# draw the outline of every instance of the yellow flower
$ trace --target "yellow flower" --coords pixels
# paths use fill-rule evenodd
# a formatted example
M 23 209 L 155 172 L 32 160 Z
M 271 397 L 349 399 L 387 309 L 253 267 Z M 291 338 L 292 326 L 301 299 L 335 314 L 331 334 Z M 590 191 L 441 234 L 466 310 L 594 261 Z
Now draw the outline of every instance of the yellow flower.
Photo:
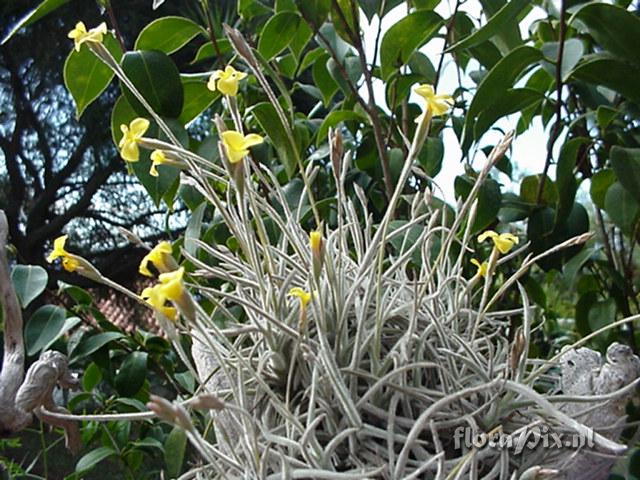
M 322 249 L 323 241 L 322 232 L 319 230 L 315 230 L 310 232 L 309 236 L 310 242 L 310 249 L 314 255 L 319 255 Z
M 449 95 L 436 95 L 433 86 L 428 84 L 421 84 L 413 90 L 419 95 L 425 99 L 426 103 L 426 107 L 431 113 L 432 117 L 440 116 L 446 114 L 453 105 L 455 100 Z
M 292 296 L 299 298 L 300 302 L 301 309 L 304 310 L 311 299 L 312 298 L 312 294 L 303 290 L 302 288 L 298 287 L 292 287 L 288 293 L 291 297 Z
M 240 162 L 249 152 L 249 147 L 263 143 L 263 139 L 260 135 L 254 134 L 249 134 L 245 136 L 237 131 L 229 130 L 221 133 L 223 145 L 229 161 L 232 164 Z
M 106 23 L 102 23 L 97 27 L 87 31 L 85 24 L 82 22 L 78 22 L 73 30 L 68 33 L 68 38 L 73 39 L 74 41 L 74 47 L 76 51 L 79 51 L 82 44 L 86 42 L 93 42 L 100 43 L 103 41 L 103 37 L 107 32 L 107 28 Z
M 167 158 L 162 150 L 155 150 L 151 153 L 150 157 L 152 161 L 152 164 L 149 172 L 151 176 L 158 177 L 159 173 L 157 169 L 157 166 L 168 163 L 168 159 Z
M 214 71 L 209 80 L 207 85 L 208 89 L 212 91 L 219 90 L 223 95 L 236 96 L 238 92 L 239 81 L 245 78 L 247 74 L 243 72 L 236 71 L 232 65 L 227 65 L 224 71 L 220 70 Z
M 497 232 L 489 230 L 489 231 L 484 232 L 478 236 L 478 241 L 482 242 L 489 238 L 489 239 L 493 240 L 495 246 L 501 254 L 506 254 L 513 248 L 514 244 L 518 244 L 519 240 L 516 236 L 510 233 L 506 233 L 498 234 Z
M 79 267 L 79 262 L 77 258 L 65 250 L 65 243 L 68 237 L 67 234 L 59 237 L 54 240 L 54 248 L 47 257 L 47 261 L 51 263 L 58 258 L 62 258 L 62 264 L 64 269 L 70 272 L 74 272 Z
M 139 159 L 139 151 L 138 144 L 140 140 L 149 127 L 150 123 L 147 119 L 141 118 L 135 118 L 128 126 L 123 124 L 120 127 L 123 135 L 119 143 L 119 145 L 121 156 L 125 161 L 132 162 L 137 162 Z
M 480 263 L 477 259 L 473 258 L 472 260 L 471 258 L 471 263 L 477 267 L 477 271 L 476 276 L 486 277 L 488 270 L 488 262 L 484 262 Z
M 170 243 L 166 241 L 161 241 L 158 245 L 151 250 L 142 260 L 139 266 L 139 272 L 143 275 L 151 277 L 154 275 L 152 273 L 148 268 L 149 261 L 155 266 L 158 271 L 162 273 L 171 271 L 177 266 L 173 260 L 172 253 L 172 248 Z
M 169 319 L 173 321 L 177 320 L 177 311 L 174 307 L 166 306 L 167 299 L 162 290 L 162 285 L 157 285 L 153 287 L 148 287 L 144 289 L 140 296 L 144 300 Z
M 163 273 L 159 276 L 160 284 L 163 293 L 167 299 L 177 302 L 180 302 L 183 298 L 185 294 L 184 285 L 182 280 L 184 275 L 184 267 L 181 267 L 175 271 Z

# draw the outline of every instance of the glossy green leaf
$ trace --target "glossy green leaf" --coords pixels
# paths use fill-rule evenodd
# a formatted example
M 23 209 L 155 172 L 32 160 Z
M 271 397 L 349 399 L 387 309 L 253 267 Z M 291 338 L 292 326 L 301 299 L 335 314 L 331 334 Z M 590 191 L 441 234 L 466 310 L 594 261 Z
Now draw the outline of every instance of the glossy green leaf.
M 441 171 L 444 154 L 444 144 L 441 137 L 427 137 L 422 149 L 418 156 L 418 160 L 428 176 L 432 178 L 436 176 Z
M 305 20 L 313 26 L 311 27 L 319 28 L 324 24 L 329 14 L 331 7 L 331 0 L 307 0 L 303 1 L 299 1 L 295 2 L 298 9 Z
M 599 105 L 596 111 L 596 117 L 598 125 L 601 130 L 606 130 L 613 120 L 619 115 L 620 115 L 620 111 L 614 108 L 609 107 L 605 105 Z
M 39 308 L 29 319 L 25 328 L 25 341 L 27 348 L 27 354 L 30 356 L 34 355 L 42 350 L 49 344 L 58 337 L 64 326 L 66 314 L 65 310 L 60 307 L 52 305 L 46 305 Z
M 158 50 L 167 54 L 170 54 L 180 49 L 192 40 L 199 35 L 206 36 L 206 31 L 200 26 L 191 20 L 184 17 L 176 16 L 169 16 L 156 19 L 144 27 L 140 33 L 135 43 L 134 50 Z
M 187 439 L 184 429 L 176 426 L 172 430 L 165 441 L 164 448 L 164 457 L 167 468 L 167 476 L 170 478 L 178 477 L 182 472 L 182 466 L 186 449 Z
M 610 186 L 605 196 L 605 210 L 613 222 L 625 233 L 630 233 L 633 229 L 638 221 L 640 213 L 640 204 L 636 201 L 635 196 L 628 191 L 618 180 Z
M 505 3 L 481 28 L 462 40 L 449 47 L 447 51 L 453 51 L 473 47 L 482 43 L 503 32 L 505 27 L 512 24 L 524 9 L 531 6 L 531 2 L 526 0 L 512 0 Z
M 354 44 L 353 36 L 359 34 L 359 9 L 356 4 L 353 3 L 353 0 L 332 0 L 331 5 L 331 20 L 339 36 L 345 41 L 351 44 Z
M 489 178 L 484 181 L 479 190 L 477 196 L 477 202 L 476 217 L 472 227 L 472 232 L 477 233 L 487 228 L 490 224 L 494 222 L 499 212 L 502 201 L 502 195 L 499 184 L 494 180 Z M 457 197 L 468 198 L 476 179 L 467 175 L 457 176 L 454 182 L 454 186 Z
M 526 219 L 530 215 L 533 210 L 532 205 L 524 201 L 517 195 L 511 192 L 507 192 L 503 194 L 502 204 L 498 216 L 499 221 L 503 223 L 509 223 Z
M 636 79 L 640 77 L 640 67 L 619 60 L 607 54 L 593 54 L 585 57 L 572 71 L 570 76 L 576 79 L 597 85 L 602 85 L 611 89 L 619 93 L 634 102 L 640 104 L 640 89 L 638 89 Z
M 115 377 L 115 385 L 119 394 L 126 397 L 133 397 L 142 387 L 146 378 L 147 368 L 147 361 L 148 353 L 140 351 L 136 351 L 129 354 L 125 359 Z
M 191 62 L 192 64 L 206 60 L 218 57 L 218 54 L 211 42 L 207 42 L 197 49 L 196 54 Z M 216 39 L 216 43 L 221 56 L 229 53 L 233 50 L 230 43 L 228 39 L 223 38 L 219 39 Z
M 494 109 L 501 109 L 500 105 L 504 97 L 527 67 L 538 62 L 542 59 L 542 53 L 538 49 L 528 46 L 521 46 L 512 51 L 495 65 L 487 75 L 483 78 L 471 103 L 464 123 L 462 148 L 464 152 L 468 151 L 474 139 L 475 124 L 478 116 L 486 110 L 490 112 Z
M 566 82 L 574 68 L 583 57 L 585 52 L 584 45 L 582 41 L 576 38 L 572 38 L 565 41 L 563 49 L 561 68 L 561 78 L 563 82 Z M 556 66 L 559 54 L 559 42 L 548 42 L 543 45 L 541 49 L 545 57 L 549 61 L 544 61 L 542 64 L 551 75 L 555 78 Z
M 588 317 L 588 322 L 592 331 L 598 330 L 615 321 L 617 309 L 614 298 L 609 298 L 604 300 L 595 302 L 589 310 Z
M 103 446 L 92 450 L 79 459 L 76 465 L 76 472 L 85 472 L 94 468 L 98 464 L 104 460 L 111 456 L 117 455 L 117 452 L 112 448 Z
M 625 148 L 618 146 L 613 146 L 610 152 L 610 161 L 613 169 L 619 181 L 622 185 L 630 194 L 634 196 L 635 200 L 640 204 L 640 148 Z
M 333 110 L 326 116 L 317 132 L 316 145 L 319 145 L 325 141 L 330 127 L 334 127 L 340 123 L 346 121 L 357 121 L 358 123 L 362 123 L 368 120 L 360 114 L 352 110 Z
M 127 76 L 133 84 L 157 114 L 164 117 L 177 118 L 182 111 L 184 99 L 183 91 L 178 69 L 171 59 L 163 52 L 152 50 L 140 50 L 126 53 L 122 60 L 122 67 Z M 145 116 L 149 114 L 145 108 L 137 99 L 132 92 L 123 86 L 123 92 L 129 103 L 140 116 Z
M 11 278 L 15 292 L 22 308 L 26 308 L 29 304 L 43 292 L 47 284 L 48 279 L 48 275 L 45 269 L 39 266 L 29 265 L 16 265 L 11 273 Z
M 32 24 L 69 2 L 69 0 L 44 0 L 36 7 L 28 13 L 13 26 L 9 32 L 3 39 L 1 43 L 3 45 L 11 39 L 19 30 Z
M 63 72 L 64 82 L 76 104 L 76 117 L 79 118 L 87 107 L 106 89 L 115 73 L 86 46 L 82 45 L 79 51 L 72 49 L 65 62 Z M 108 33 L 104 38 L 103 43 L 118 62 L 122 56 L 122 51 L 119 44 L 112 34 Z
M 71 361 L 76 361 L 84 357 L 93 353 L 112 341 L 127 337 L 123 333 L 114 331 L 112 332 L 105 332 L 96 334 L 90 337 L 82 338 L 81 342 L 71 351 Z
M 556 169 L 556 185 L 558 193 L 558 205 L 556 215 L 557 222 L 562 222 L 573 206 L 578 186 L 574 171 L 577 159 L 585 144 L 589 143 L 589 139 L 583 137 L 579 137 L 570 140 L 562 146 Z
M 598 208 L 603 209 L 605 208 L 605 197 L 609 187 L 616 182 L 616 175 L 612 169 L 602 169 L 594 174 L 591 180 L 590 192 L 591 198 L 594 203 Z
M 256 104 L 250 111 L 255 117 L 262 128 L 267 134 L 289 178 L 291 177 L 297 168 L 298 153 L 295 146 L 292 143 L 287 130 L 287 126 L 283 125 L 273 106 L 267 102 Z
M 526 202 L 532 204 L 537 204 L 538 192 L 540 185 L 541 175 L 531 175 L 526 177 L 521 181 L 520 188 L 520 197 Z M 540 200 L 540 204 L 552 206 L 558 201 L 558 191 L 555 183 L 547 176 L 544 183 L 543 190 Z
M 182 84 L 184 95 L 184 103 L 178 120 L 182 125 L 186 125 L 196 118 L 219 98 L 221 94 L 216 90 L 214 93 L 207 88 L 207 83 L 203 81 L 192 79 L 183 79 Z
M 82 379 L 82 385 L 85 392 L 91 392 L 95 387 L 102 379 L 102 373 L 100 367 L 96 363 L 92 362 L 85 368 L 84 373 Z
M 296 13 L 288 11 L 283 11 L 271 17 L 264 26 L 259 39 L 258 50 L 266 60 L 270 60 L 285 49 L 292 41 L 298 29 L 301 20 L 300 16 Z
M 343 61 L 343 69 L 346 71 L 349 82 L 344 77 L 336 61 L 332 58 L 329 59 L 327 63 L 327 68 L 331 76 L 338 85 L 346 97 L 350 97 L 353 93 L 349 85 L 356 86 L 363 73 L 360 61 L 356 56 L 346 56 Z
M 522 45 L 522 39 L 520 33 L 520 29 L 517 21 L 505 22 L 499 32 L 492 37 L 491 41 L 484 44 L 493 43 L 498 47 L 502 55 L 506 55 L 510 51 Z M 491 20 L 494 16 L 498 15 L 500 11 L 511 0 L 480 0 L 484 14 Z
M 436 34 L 442 25 L 443 19 L 433 11 L 425 10 L 418 10 L 406 16 L 392 26 L 384 35 L 381 43 L 380 52 L 381 69 L 382 79 L 387 80 L 401 66 L 406 65 L 414 51 L 423 45 Z
M 474 139 L 479 140 L 486 131 L 499 119 L 510 114 L 522 111 L 533 104 L 541 101 L 544 97 L 541 93 L 535 90 L 527 88 L 517 88 L 515 89 L 509 89 L 504 92 L 500 101 L 489 106 L 480 113 L 474 126 Z
M 315 61 L 312 71 L 313 80 L 316 86 L 321 92 L 325 106 L 329 106 L 331 100 L 339 88 L 337 83 L 332 77 L 327 67 L 327 63 L 329 59 L 329 55 L 324 55 Z
M 633 13 L 621 7 L 599 2 L 595 2 L 582 7 L 574 16 L 572 20 L 578 19 L 586 27 L 589 34 L 608 51 L 617 56 L 640 67 L 640 24 L 640 19 Z

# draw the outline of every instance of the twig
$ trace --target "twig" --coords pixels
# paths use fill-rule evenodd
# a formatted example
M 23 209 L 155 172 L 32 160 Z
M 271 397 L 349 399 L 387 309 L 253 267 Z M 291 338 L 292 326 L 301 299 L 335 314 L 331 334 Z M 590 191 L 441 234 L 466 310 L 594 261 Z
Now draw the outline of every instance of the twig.
M 544 190 L 545 183 L 547 175 L 553 155 L 553 148 L 559 136 L 562 129 L 562 91 L 563 87 L 562 76 L 562 59 L 564 51 L 564 46 L 566 31 L 566 1 L 562 0 L 561 4 L 559 24 L 559 39 L 558 56 L 556 64 L 555 80 L 556 82 L 556 100 L 555 113 L 556 119 L 547 146 L 547 153 L 544 166 L 543 171 L 540 177 L 536 199 L 536 205 L 540 204 Z

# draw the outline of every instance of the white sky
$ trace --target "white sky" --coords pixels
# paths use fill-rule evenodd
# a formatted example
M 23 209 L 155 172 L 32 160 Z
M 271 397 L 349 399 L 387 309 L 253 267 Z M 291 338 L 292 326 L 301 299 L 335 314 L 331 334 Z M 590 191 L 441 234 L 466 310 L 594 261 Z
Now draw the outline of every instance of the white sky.
M 512 164 L 522 173 L 532 174 L 542 172 L 546 152 L 546 142 L 549 134 L 543 130 L 541 121 L 538 116 L 527 131 L 513 141 L 511 154 Z M 461 161 L 462 155 L 457 138 L 451 128 L 446 128 L 443 133 L 445 149 L 443 168 L 435 179 L 443 191 L 446 201 L 454 201 L 453 185 L 455 177 L 465 171 Z M 440 93 L 453 92 L 458 85 L 456 67 L 450 56 L 444 62 L 438 89 Z M 375 37 L 379 22 L 377 15 L 373 18 L 371 24 L 367 24 L 365 15 L 361 15 L 365 37 L 365 44 L 368 60 L 372 62 Z M 427 55 L 433 64 L 437 67 L 444 40 L 434 39 L 419 51 Z M 406 15 L 406 4 L 395 8 L 384 17 L 382 23 L 383 32 Z M 544 18 L 545 13 L 535 6 L 520 25 L 523 38 L 528 36 L 528 28 L 535 19 Z M 471 0 L 464 3 L 459 10 L 467 12 L 472 18 L 479 18 L 482 10 L 479 0 Z M 520 114 L 514 114 L 502 119 L 495 124 L 506 132 L 515 128 Z M 455 0 L 440 3 L 436 11 L 446 19 L 451 15 Z M 377 103 L 386 107 L 383 82 L 377 80 L 374 87 Z M 495 144 L 501 136 L 498 131 L 488 131 L 482 139 L 482 146 Z M 474 169 L 479 169 L 486 158 L 480 151 L 474 158 Z M 511 184 L 507 176 L 500 174 L 499 181 L 510 188 Z M 472 86 L 476 84 L 468 77 L 461 79 L 465 85 Z M 412 101 L 419 103 L 416 95 L 412 94 Z M 551 173 L 552 179 L 554 174 L 552 165 Z M 366 97 L 364 88 L 361 92 Z M 556 145 L 562 144 L 560 140 Z

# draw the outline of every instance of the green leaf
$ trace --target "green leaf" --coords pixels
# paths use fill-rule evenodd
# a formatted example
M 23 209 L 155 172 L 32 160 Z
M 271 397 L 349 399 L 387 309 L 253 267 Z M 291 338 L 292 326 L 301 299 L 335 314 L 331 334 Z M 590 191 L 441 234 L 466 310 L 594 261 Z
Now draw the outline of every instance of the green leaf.
M 182 471 L 182 466 L 186 449 L 187 441 L 186 434 L 182 428 L 175 426 L 167 437 L 164 446 L 164 457 L 167 468 L 167 476 L 170 478 L 178 477 Z
M 291 42 L 295 36 L 301 22 L 301 18 L 297 13 L 288 11 L 283 11 L 271 17 L 264 26 L 259 39 L 258 50 L 266 60 L 270 60 L 285 49 Z
M 441 171 L 444 154 L 444 146 L 442 138 L 438 137 L 427 137 L 427 138 L 418 156 L 418 160 L 428 176 L 433 178 Z
M 354 44 L 352 35 L 359 35 L 359 8 L 353 8 L 352 0 L 333 0 L 331 3 L 331 20 L 339 36 L 348 43 Z
M 520 196 L 525 202 L 536 205 L 540 181 L 542 177 L 541 175 L 530 175 L 523 179 L 520 186 Z M 554 182 L 547 176 L 545 179 L 543 190 L 541 197 L 541 204 L 552 206 L 558 201 L 558 191 Z
M 164 117 L 177 118 L 182 110 L 184 99 L 183 91 L 178 70 L 173 61 L 163 52 L 152 50 L 140 50 L 126 53 L 122 60 L 122 68 L 129 79 L 157 114 Z M 142 116 L 150 115 L 132 92 L 123 85 L 123 92 L 129 103 L 138 114 Z
M 220 93 L 211 91 L 207 88 L 207 84 L 203 81 L 191 79 L 183 79 L 182 84 L 184 95 L 184 102 L 182 110 L 178 119 L 181 124 L 186 125 L 196 118 L 220 97 Z
M 76 361 L 84 357 L 93 353 L 112 341 L 126 337 L 122 332 L 102 332 L 87 338 L 83 338 L 79 344 L 72 350 L 71 355 L 72 361 Z
M 95 467 L 99 463 L 107 458 L 118 454 L 112 447 L 104 447 L 99 447 L 89 452 L 79 459 L 76 465 L 76 472 L 85 472 Z
M 617 311 L 615 301 L 612 297 L 605 300 L 598 301 L 590 307 L 588 315 L 588 322 L 592 331 L 595 331 L 606 326 L 615 321 Z
M 84 372 L 82 382 L 83 389 L 87 392 L 92 391 L 95 386 L 100 382 L 102 378 L 102 374 L 99 366 L 95 363 L 91 362 Z
M 490 178 L 485 180 L 478 191 L 476 217 L 472 227 L 472 233 L 476 233 L 483 230 L 495 221 L 500 209 L 502 201 L 502 195 L 499 183 Z M 476 180 L 472 177 L 468 175 L 457 176 L 454 182 L 454 186 L 457 197 L 467 198 L 471 191 Z
M 609 107 L 605 105 L 601 105 L 597 107 L 596 113 L 597 123 L 601 130 L 606 130 L 611 123 L 620 113 L 620 111 L 614 108 Z
M 61 281 L 58 281 L 58 292 L 61 293 L 63 292 L 70 296 L 77 305 L 86 306 L 90 306 L 93 300 L 91 294 L 87 291 L 81 288 L 74 285 L 67 284 Z
M 491 113 L 496 108 L 501 109 L 500 105 L 508 90 L 512 88 L 516 81 L 526 68 L 542 59 L 542 53 L 538 49 L 528 46 L 522 46 L 515 49 L 497 63 L 482 80 L 470 105 L 465 121 L 463 132 L 462 148 L 464 152 L 468 151 L 474 139 L 475 124 L 478 116 L 486 110 Z
M 198 49 L 195 56 L 190 63 L 192 64 L 213 58 L 217 58 L 218 54 L 215 49 L 211 42 L 207 42 L 200 47 Z M 216 39 L 216 41 L 220 55 L 225 55 L 231 52 L 232 48 L 229 40 L 224 38 L 219 38 L 221 39 Z
M 435 35 L 443 24 L 443 18 L 431 10 L 418 10 L 406 16 L 396 23 L 385 33 L 381 43 L 380 51 L 381 71 L 382 77 L 385 81 L 402 66 L 406 65 L 413 53 Z
M 259 124 L 269 137 L 289 178 L 292 177 L 297 168 L 298 154 L 287 131 L 287 127 L 283 124 L 276 112 L 274 107 L 268 102 L 262 102 L 251 108 L 250 112 L 254 114 Z
M 519 196 L 510 192 L 504 193 L 501 207 L 498 216 L 499 221 L 503 223 L 509 223 L 526 219 L 532 213 L 532 205 L 521 200 Z
M 591 198 L 594 203 L 598 208 L 603 209 L 605 208 L 605 197 L 609 187 L 616 182 L 616 176 L 612 169 L 603 169 L 594 174 L 591 180 L 590 192 Z
M 321 92 L 325 106 L 329 106 L 332 98 L 339 89 L 338 85 L 331 75 L 327 67 L 327 63 L 329 60 L 329 55 L 324 55 L 317 59 L 312 68 L 312 76 L 315 84 Z
M 15 292 L 22 308 L 26 308 L 29 304 L 43 292 L 47 284 L 48 279 L 48 275 L 45 269 L 39 266 L 29 265 L 16 265 L 11 273 L 11 278 Z
M 419 75 L 421 81 L 424 83 L 435 84 L 436 71 L 434 66 L 427 56 L 421 52 L 416 51 L 409 57 L 408 66 L 413 74 Z
M 63 70 L 64 83 L 76 103 L 76 118 L 80 118 L 85 109 L 107 88 L 114 75 L 112 69 L 96 56 L 84 43 L 78 51 L 72 49 L 65 62 Z M 118 62 L 122 56 L 121 47 L 112 34 L 108 33 L 104 37 L 103 44 Z
M 610 159 L 612 167 L 619 181 L 622 185 L 630 194 L 634 196 L 635 200 L 640 204 L 640 148 L 624 148 L 617 146 L 613 146 L 610 152 Z
M 637 223 L 640 212 L 640 205 L 632 194 L 618 181 L 610 186 L 605 195 L 605 210 L 613 222 L 625 233 L 630 233 Z
M 320 28 L 325 22 L 329 14 L 331 7 L 331 0 L 307 0 L 295 2 L 297 7 L 305 21 L 306 21 L 316 28 Z
M 476 46 L 504 32 L 505 26 L 511 25 L 521 12 L 527 7 L 531 7 L 531 2 L 526 0 L 512 0 L 504 4 L 481 28 L 462 40 L 453 45 L 447 49 L 448 52 L 472 47 Z
M 633 102 L 640 104 L 640 89 L 638 89 L 636 79 L 640 77 L 640 67 L 627 63 L 621 61 L 607 54 L 596 54 L 586 56 L 576 67 L 571 73 L 570 77 L 597 85 L 602 85 L 611 89 L 619 93 Z
M 126 397 L 133 397 L 143 386 L 146 378 L 147 366 L 147 359 L 148 355 L 146 352 L 136 351 L 127 356 L 115 377 L 115 385 L 119 394 Z
M 505 23 L 497 34 L 492 38 L 492 42 L 487 42 L 486 44 L 493 43 L 498 47 L 502 55 L 504 55 L 522 44 L 522 40 L 518 23 L 517 21 Z M 500 11 L 507 2 L 507 0 L 480 0 L 484 12 L 490 19 L 499 14 Z
M 504 92 L 500 101 L 489 106 L 479 114 L 476 122 L 474 126 L 474 139 L 479 140 L 482 135 L 499 119 L 507 115 L 524 110 L 531 105 L 542 100 L 545 96 L 536 90 L 525 88 L 517 88 L 515 89 L 509 89 Z
M 59 336 L 64 326 L 66 314 L 65 310 L 60 307 L 52 305 L 46 305 L 39 308 L 30 318 L 25 328 L 25 341 L 27 348 L 27 353 L 30 357 L 42 350 Z
M 0 44 L 3 45 L 15 35 L 19 30 L 32 24 L 69 2 L 69 0 L 45 0 L 28 13 L 13 26 L 9 32 L 4 38 Z
M 340 123 L 346 121 L 356 121 L 359 123 L 363 123 L 367 121 L 365 117 L 358 113 L 352 110 L 333 110 L 326 116 L 317 132 L 316 145 L 318 146 L 325 141 L 330 127 L 334 127 Z
M 583 57 L 585 51 L 583 42 L 575 38 L 564 41 L 561 69 L 561 78 L 563 82 L 566 82 L 574 68 Z M 548 73 L 552 74 L 555 79 L 556 65 L 559 54 L 559 42 L 546 42 L 541 49 L 548 62 L 541 63 Z
M 556 215 L 556 222 L 561 222 L 565 219 L 572 207 L 575 199 L 578 185 L 573 171 L 575 167 L 577 158 L 583 146 L 589 142 L 589 138 L 579 137 L 570 140 L 563 145 L 561 149 L 556 169 L 556 185 L 558 193 L 558 205 Z
M 581 8 L 570 21 L 577 19 L 585 25 L 589 34 L 608 51 L 615 55 L 640 67 L 640 51 L 638 47 L 640 43 L 640 19 L 633 13 L 621 7 L 598 2 L 589 4 Z
M 200 35 L 206 36 L 206 31 L 200 26 L 187 18 L 178 16 L 167 16 L 155 20 L 145 26 L 138 36 L 134 49 L 137 50 L 158 50 L 167 54 L 170 54 L 180 49 L 197 36 Z

